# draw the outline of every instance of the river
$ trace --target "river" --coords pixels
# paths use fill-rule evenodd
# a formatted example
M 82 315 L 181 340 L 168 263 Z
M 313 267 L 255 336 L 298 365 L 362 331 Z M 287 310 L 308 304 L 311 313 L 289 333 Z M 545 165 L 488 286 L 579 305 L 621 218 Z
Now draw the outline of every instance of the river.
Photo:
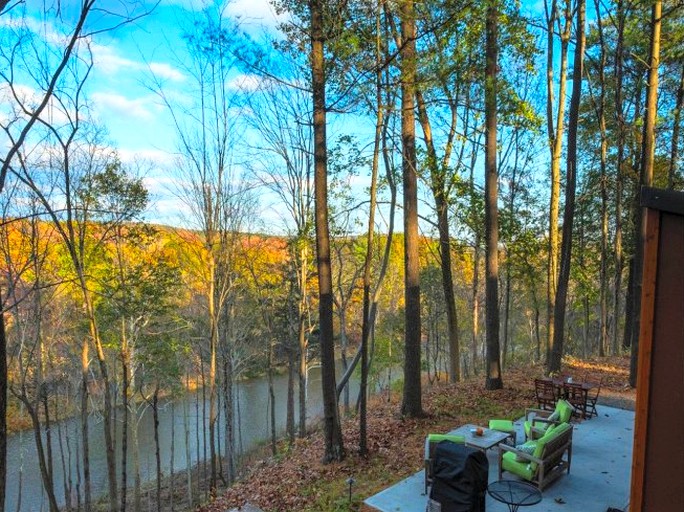
M 35 443 L 32 430 L 8 436 L 7 457 L 8 474 L 7 479 L 6 512 L 38 512 L 50 510 L 44 491 L 37 460 Z M 192 393 L 175 399 L 160 404 L 160 446 L 163 474 L 169 475 L 171 467 L 172 420 L 174 427 L 174 471 L 179 472 L 187 467 L 184 426 L 184 408 L 189 414 L 189 436 L 192 465 L 198 462 L 196 440 L 198 432 L 202 444 L 202 418 L 197 418 L 195 412 L 198 408 L 201 416 L 202 407 L 196 395 Z M 268 401 L 268 380 L 264 377 L 237 383 L 237 401 L 236 407 L 240 424 L 240 436 L 236 440 L 238 450 L 245 452 L 269 440 Z M 53 453 L 56 497 L 60 506 L 64 505 L 64 482 L 65 474 L 75 484 L 80 462 L 77 452 L 80 448 L 80 419 L 72 418 L 52 425 Z M 102 496 L 107 490 L 106 456 L 101 416 L 92 413 L 89 422 L 89 437 L 91 484 L 94 497 Z M 151 480 L 155 475 L 155 452 L 152 411 L 148 408 L 142 416 L 138 430 L 141 474 L 143 482 Z M 307 413 L 308 423 L 322 415 L 322 405 L 319 367 L 309 370 L 307 392 Z M 284 433 L 286 416 L 287 375 L 277 375 L 275 379 L 276 411 L 276 423 L 279 434 Z M 61 438 L 64 454 L 71 453 L 71 460 L 66 461 L 63 469 L 58 438 Z M 352 379 L 351 386 L 353 401 L 358 391 L 358 382 Z M 116 438 L 118 457 L 120 458 L 121 434 L 119 427 Z M 132 449 L 129 441 L 128 469 L 132 467 L 130 455 Z M 133 482 L 131 474 L 128 478 L 129 485 Z M 337 376 L 342 374 L 338 365 Z M 20 497 L 22 506 L 17 509 Z M 21 480 L 21 497 L 19 492 Z

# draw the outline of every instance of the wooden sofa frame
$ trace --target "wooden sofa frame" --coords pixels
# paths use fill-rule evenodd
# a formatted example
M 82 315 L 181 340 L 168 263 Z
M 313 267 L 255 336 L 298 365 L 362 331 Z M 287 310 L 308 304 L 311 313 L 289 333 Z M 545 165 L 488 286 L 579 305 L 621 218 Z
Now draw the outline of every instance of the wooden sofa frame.
M 503 455 L 506 452 L 512 452 L 531 463 L 537 463 L 537 469 L 530 482 L 542 490 L 562 475 L 565 470 L 570 474 L 570 469 L 572 457 L 572 435 L 573 429 L 571 428 L 556 438 L 549 441 L 544 447 L 541 457 L 538 458 L 509 446 L 504 444 L 499 444 L 499 459 L 498 463 L 499 471 L 499 479 L 502 479 L 502 474 L 504 470 L 502 469 Z M 567 451 L 567 458 L 562 457 Z

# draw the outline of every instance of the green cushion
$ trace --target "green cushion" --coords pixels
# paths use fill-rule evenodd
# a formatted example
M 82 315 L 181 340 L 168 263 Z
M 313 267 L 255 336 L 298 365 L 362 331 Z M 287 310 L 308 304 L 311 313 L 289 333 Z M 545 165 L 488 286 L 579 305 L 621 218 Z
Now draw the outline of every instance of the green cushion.
M 559 422 L 564 423 L 568 423 L 572 417 L 573 408 L 571 404 L 565 400 L 562 399 L 557 402 L 555 411 L 559 412 Z
M 515 431 L 513 422 L 510 420 L 494 419 L 489 421 L 489 428 L 493 430 L 497 430 L 497 431 L 510 433 Z
M 449 441 L 460 444 L 465 444 L 465 436 L 461 435 L 439 434 L 428 434 L 428 441 L 431 443 L 437 443 L 443 441 Z
M 526 480 L 532 480 L 533 477 L 536 470 L 536 464 L 534 470 L 530 466 L 532 465 L 525 462 L 520 462 L 516 461 L 516 454 L 512 452 L 508 452 L 502 455 L 502 469 L 510 472 Z

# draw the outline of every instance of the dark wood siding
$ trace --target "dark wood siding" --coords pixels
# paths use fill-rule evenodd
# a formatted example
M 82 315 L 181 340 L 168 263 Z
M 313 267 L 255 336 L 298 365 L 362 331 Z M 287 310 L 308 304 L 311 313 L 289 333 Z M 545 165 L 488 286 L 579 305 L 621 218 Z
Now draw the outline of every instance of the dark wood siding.
M 631 512 L 684 512 L 684 254 L 684 217 L 670 204 L 665 208 L 657 210 L 657 204 L 650 204 L 647 213 L 647 239 L 644 254 L 644 279 L 643 284 L 636 425 L 632 472 Z M 678 196 L 684 206 L 684 193 Z

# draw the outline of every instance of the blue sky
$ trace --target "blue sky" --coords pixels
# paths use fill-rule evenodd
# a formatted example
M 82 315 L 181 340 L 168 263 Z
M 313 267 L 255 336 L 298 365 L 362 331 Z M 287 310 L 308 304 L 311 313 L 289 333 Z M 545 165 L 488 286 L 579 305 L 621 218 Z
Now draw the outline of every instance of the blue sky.
M 94 65 L 85 87 L 90 112 L 95 120 L 107 130 L 106 145 L 117 150 L 122 161 L 128 165 L 144 159 L 144 180 L 151 193 L 152 203 L 146 217 L 149 221 L 183 225 L 182 206 L 169 190 L 177 179 L 173 172 L 174 156 L 177 147 L 176 136 L 167 108 L 163 106 L 154 90 L 154 82 L 163 83 L 164 93 L 173 102 L 181 103 L 187 99 L 187 89 L 193 84 L 184 69 L 187 58 L 182 34 L 206 3 L 198 0 L 162 0 L 151 13 L 113 30 L 99 31 L 119 22 L 112 14 L 127 11 L 139 14 L 153 5 L 155 0 L 98 0 L 86 23 L 85 33 L 98 32 L 86 40 L 92 52 Z M 45 4 L 29 0 L 26 4 L 18 6 L 0 16 L 0 44 L 5 43 L 0 70 L 8 71 L 9 50 L 17 40 L 13 32 L 24 25 L 34 39 L 41 59 L 53 52 L 51 61 L 56 63 L 80 11 L 80 0 L 46 0 Z M 268 0 L 233 0 L 225 3 L 224 16 L 238 21 L 242 30 L 257 38 L 265 34 L 276 34 L 278 20 Z M 15 90 L 19 90 L 30 103 L 41 97 L 44 86 L 42 79 L 32 80 L 30 76 L 35 58 L 29 50 L 29 65 L 16 65 Z M 10 91 L 3 82 L 0 86 L 0 121 L 6 124 L 12 117 L 13 102 Z M 227 87 L 236 89 L 255 80 L 236 71 Z M 60 108 L 48 108 L 52 120 Z M 0 146 L 8 143 L 0 134 Z M 43 11 L 43 5 L 47 5 L 47 15 Z M 57 20 L 57 11 L 64 22 Z M 21 47 L 30 48 L 26 41 Z
M 187 27 L 196 11 L 202 7 L 202 2 L 183 0 L 163 0 L 152 13 L 131 25 L 97 36 L 94 45 L 95 71 L 88 84 L 89 92 L 97 118 L 107 127 L 112 146 L 116 147 L 123 161 L 130 162 L 141 158 L 152 164 L 146 174 L 145 181 L 152 195 L 153 203 L 147 216 L 149 220 L 175 224 L 182 222 L 176 215 L 179 211 L 179 201 L 168 191 L 175 178 L 169 169 L 173 166 L 176 138 L 167 109 L 161 105 L 159 99 L 151 89 L 153 76 L 164 82 L 165 94 L 182 101 L 188 78 L 183 69 L 185 45 L 182 39 L 183 27 Z M 235 0 L 228 5 L 226 14 L 240 20 L 241 28 L 257 37 L 265 32 L 276 32 L 277 18 L 268 0 Z M 228 85 L 236 88 L 253 78 L 236 73 L 233 82 Z

